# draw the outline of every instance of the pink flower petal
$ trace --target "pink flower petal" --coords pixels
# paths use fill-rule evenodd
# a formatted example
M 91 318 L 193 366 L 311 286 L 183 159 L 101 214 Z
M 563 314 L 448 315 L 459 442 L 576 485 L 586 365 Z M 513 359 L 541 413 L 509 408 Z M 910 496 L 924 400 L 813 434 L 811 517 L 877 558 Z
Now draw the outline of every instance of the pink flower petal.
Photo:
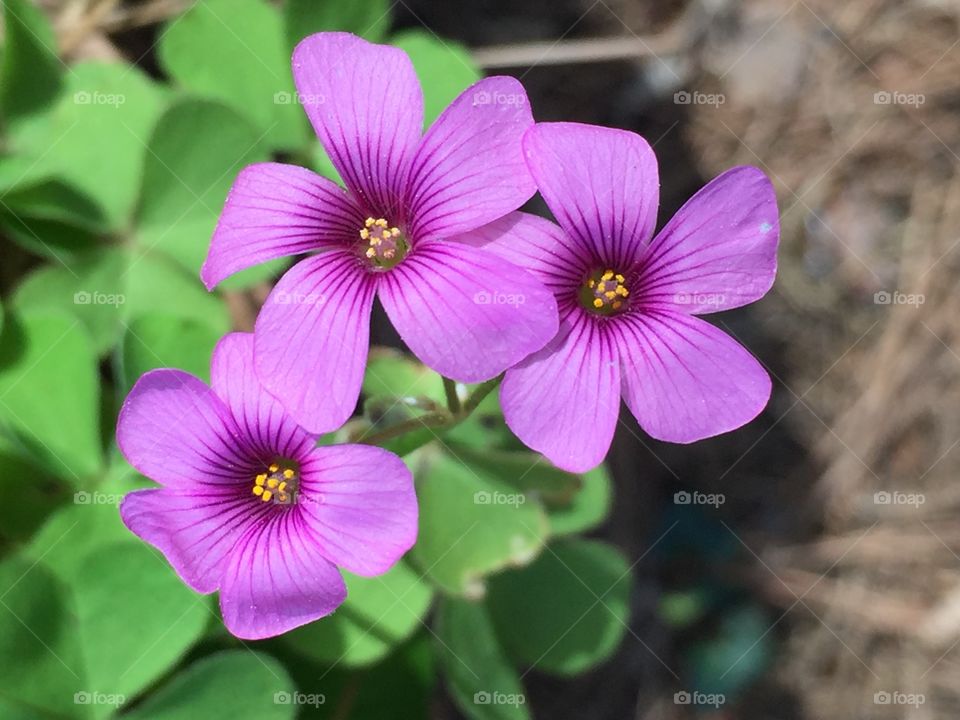
M 590 269 L 591 253 L 555 224 L 538 216 L 522 212 L 512 212 L 497 220 L 460 236 L 457 240 L 475 247 L 481 247 L 532 273 L 558 296 L 568 295 L 583 282 L 586 272 Z
M 220 603 L 225 625 L 232 634 L 243 639 L 260 639 L 275 636 L 330 614 L 343 602 L 346 596 L 346 588 L 338 569 L 318 552 L 317 540 L 294 508 L 251 527 L 230 553 L 220 588 Z
M 643 260 L 644 278 L 641 282 L 644 301 L 667 305 L 678 311 L 695 314 L 714 312 L 742 306 L 760 299 L 772 286 L 776 273 L 779 227 L 776 197 L 772 184 L 760 169 L 745 166 L 731 169 L 714 179 L 689 200 L 652 241 Z
M 211 364 L 211 386 L 220 398 L 227 404 L 245 437 L 245 444 L 258 455 L 264 467 L 280 457 L 291 459 L 296 459 L 307 454 L 314 446 L 314 438 L 298 426 L 278 401 L 266 392 L 254 370 L 254 335 L 249 333 L 231 333 L 221 339 L 214 351 Z
M 190 491 L 201 485 L 234 483 L 248 471 L 250 462 L 242 448 L 239 429 L 225 404 L 200 379 L 179 370 L 161 369 L 146 373 L 137 382 L 125 400 L 118 418 L 117 439 L 120 450 L 129 462 L 144 475 L 168 487 Z
M 421 361 L 443 375 L 462 382 L 479 382 L 492 378 L 541 347 L 557 332 L 556 298 L 532 275 L 485 250 L 451 242 L 430 242 L 418 245 L 406 260 L 386 274 L 380 287 L 380 298 L 389 317 L 406 344 Z
M 392 47 L 372 44 L 348 33 L 326 32 L 309 36 L 296 47 L 293 56 L 293 75 L 305 110 L 321 142 L 347 186 L 358 196 L 367 213 L 385 217 L 399 207 L 401 178 L 420 140 L 423 127 L 423 96 L 412 64 L 404 51 Z
M 656 222 L 659 193 L 657 162 L 653 151 L 642 137 L 627 131 L 574 123 L 539 123 L 526 132 L 523 143 L 527 163 L 542 195 L 561 226 L 584 246 L 593 249 L 598 265 L 610 266 L 621 273 L 641 255 L 644 244 L 651 238 Z
M 410 167 L 407 194 L 412 236 L 417 239 L 450 237 L 488 223 L 519 207 L 535 193 L 536 189 L 523 158 L 521 141 L 524 131 L 534 124 L 525 92 L 520 82 L 508 77 L 491 77 L 480 81 L 464 91 L 439 117 L 425 136 Z
M 338 445 L 316 448 L 303 465 L 302 500 L 298 508 L 317 541 L 319 550 L 327 559 L 353 573 L 366 576 L 381 574 L 391 568 L 416 541 L 418 510 L 412 475 L 402 460 L 392 453 L 377 447 L 361 445 Z
M 369 343 L 369 321 L 374 295 L 375 283 L 353 254 L 343 251 L 330 251 L 302 260 L 284 275 L 274 288 L 261 310 L 255 326 L 255 370 L 265 388 L 280 401 L 296 422 L 309 431 L 318 434 L 339 428 L 354 411 L 360 391 Z
M 705 321 L 679 313 L 659 312 L 648 314 L 633 314 L 618 318 L 615 327 L 619 340 L 624 399 L 643 429 L 654 438 L 677 443 L 688 443 L 736 429 L 756 417 L 765 407 L 771 393 L 771 382 L 767 373 L 750 353 L 726 334 Z
M 167 489 L 149 489 L 132 492 L 126 495 L 121 505 L 120 512 L 124 523 L 132 532 L 161 551 L 185 583 L 197 592 L 210 593 L 218 589 L 226 564 L 228 554 L 247 529 L 257 521 L 257 511 L 239 486 L 207 486 L 195 491 L 175 491 Z
M 602 463 L 613 437 L 620 408 L 620 372 L 616 349 L 601 322 L 586 316 L 577 308 L 570 308 L 555 339 L 540 351 L 507 372 L 499 395 L 508 426 L 527 446 L 542 453 L 556 466 L 572 472 L 584 472 Z
M 232 186 L 212 239 L 208 254 L 201 271 L 201 278 L 208 289 L 239 270 L 276 258 L 293 255 L 354 240 L 365 217 L 344 190 L 331 181 L 303 168 L 275 163 L 261 163 L 248 166 L 242 170 Z

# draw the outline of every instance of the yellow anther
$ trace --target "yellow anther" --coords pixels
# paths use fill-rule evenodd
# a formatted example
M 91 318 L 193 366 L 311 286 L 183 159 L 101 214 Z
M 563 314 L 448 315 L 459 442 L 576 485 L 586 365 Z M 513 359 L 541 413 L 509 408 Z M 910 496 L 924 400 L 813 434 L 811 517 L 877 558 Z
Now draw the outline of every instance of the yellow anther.
M 362 244 L 359 249 L 367 259 L 371 260 L 380 267 L 387 266 L 392 267 L 397 260 L 401 260 L 405 255 L 409 247 L 399 227 L 392 226 L 386 218 L 378 218 L 370 217 L 365 220 L 365 225 L 359 233 L 362 242 L 367 243 L 365 248 Z
M 265 502 L 272 501 L 276 504 L 286 504 L 293 501 L 299 488 L 299 475 L 294 466 L 285 461 L 280 461 L 269 464 L 266 472 L 255 475 L 252 490 L 253 495 Z
M 585 277 L 580 293 L 580 302 L 588 309 L 601 311 L 602 315 L 624 307 L 624 300 L 629 294 L 626 284 L 626 279 L 625 275 L 609 268 L 594 271 Z

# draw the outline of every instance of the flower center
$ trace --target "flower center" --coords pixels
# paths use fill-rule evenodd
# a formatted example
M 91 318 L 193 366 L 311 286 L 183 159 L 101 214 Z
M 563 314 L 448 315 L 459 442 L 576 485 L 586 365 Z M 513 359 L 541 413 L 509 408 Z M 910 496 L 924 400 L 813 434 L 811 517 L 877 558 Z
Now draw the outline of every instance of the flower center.
M 299 487 L 299 474 L 295 468 L 285 463 L 281 464 L 275 462 L 268 466 L 267 472 L 259 474 L 255 477 L 252 493 L 264 502 L 272 502 L 276 504 L 287 505 L 295 501 L 297 491 Z
M 579 298 L 582 306 L 596 313 L 603 315 L 610 315 L 622 309 L 630 293 L 625 283 L 625 277 L 611 269 L 607 269 L 602 271 L 598 270 L 593 272 L 585 279 L 580 291 Z
M 360 237 L 363 242 L 362 248 L 364 255 L 376 269 L 389 269 L 400 263 L 406 255 L 409 249 L 409 244 L 399 228 L 389 225 L 387 219 L 368 217 L 359 232 Z

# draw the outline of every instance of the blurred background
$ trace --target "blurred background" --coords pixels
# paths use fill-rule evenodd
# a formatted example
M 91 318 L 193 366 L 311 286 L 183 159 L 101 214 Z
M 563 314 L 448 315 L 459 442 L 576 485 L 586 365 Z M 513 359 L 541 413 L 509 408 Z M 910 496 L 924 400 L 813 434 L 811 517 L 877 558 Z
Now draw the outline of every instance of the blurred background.
M 960 484 L 960 292 L 960 31 L 960 4 L 952 0 L 351 0 L 40 0 L 5 0 L 0 93 L 0 294 L 3 310 L 0 360 L 0 717 L 138 717 L 523 718 L 672 719 L 955 718 L 960 712 Z M 123 492 L 146 482 L 130 473 L 111 443 L 116 408 L 137 375 L 152 367 L 172 364 L 205 376 L 211 345 L 229 328 L 247 329 L 282 265 L 253 269 L 210 296 L 195 275 L 227 189 L 240 166 L 268 156 L 332 172 L 301 114 L 289 75 L 289 50 L 301 36 L 321 29 L 344 29 L 407 49 L 426 88 L 428 121 L 480 74 L 512 74 L 524 83 L 536 118 L 605 124 L 642 133 L 654 146 L 661 168 L 661 224 L 709 179 L 735 164 L 754 164 L 767 172 L 778 190 L 782 229 L 778 279 L 770 294 L 754 306 L 710 319 L 750 348 L 774 377 L 774 395 L 764 415 L 737 432 L 682 448 L 652 441 L 625 411 L 605 471 L 572 480 L 556 473 L 519 485 L 542 503 L 550 538 L 493 551 L 508 516 L 460 567 L 445 570 L 454 538 L 433 527 L 389 585 L 360 588 L 338 619 L 268 643 L 241 643 L 225 636 L 212 604 L 202 604 L 118 525 L 115 506 Z M 427 444 L 413 455 L 424 514 L 451 507 L 440 489 L 458 470 Z M 455 440 L 488 451 L 500 426 L 495 403 Z M 375 362 L 417 384 L 421 372 L 395 351 L 382 350 Z M 373 401 L 391 393 L 366 383 L 362 424 L 387 422 Z M 375 346 L 402 348 L 382 315 L 372 331 Z M 548 214 L 536 199 L 527 210 Z

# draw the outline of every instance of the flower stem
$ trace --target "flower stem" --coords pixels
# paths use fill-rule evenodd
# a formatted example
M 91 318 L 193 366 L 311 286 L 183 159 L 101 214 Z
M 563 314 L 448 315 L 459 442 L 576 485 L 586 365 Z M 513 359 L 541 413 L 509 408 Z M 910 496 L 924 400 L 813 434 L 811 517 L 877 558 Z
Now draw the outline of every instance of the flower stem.
M 470 394 L 462 405 L 456 399 L 457 407 L 456 411 L 445 409 L 434 411 L 402 422 L 375 433 L 357 438 L 357 442 L 373 445 L 379 445 L 386 441 L 423 428 L 433 428 L 442 431 L 451 429 L 470 416 L 480 404 L 501 382 L 503 374 L 477 386 L 475 390 Z M 447 398 L 449 404 L 451 390 L 455 393 L 454 382 L 444 378 L 444 386 L 448 393 Z
M 446 397 L 448 409 L 452 415 L 457 415 L 460 411 L 460 400 L 457 393 L 456 382 L 446 377 L 443 377 L 443 385 Z

